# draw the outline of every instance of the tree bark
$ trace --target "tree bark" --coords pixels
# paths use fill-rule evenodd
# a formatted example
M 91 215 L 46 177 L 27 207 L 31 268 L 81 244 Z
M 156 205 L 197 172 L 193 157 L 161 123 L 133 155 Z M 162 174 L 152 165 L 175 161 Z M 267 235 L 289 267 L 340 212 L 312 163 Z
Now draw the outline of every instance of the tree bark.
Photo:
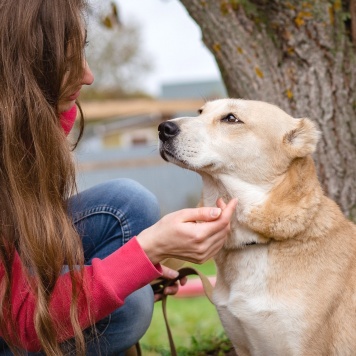
M 356 221 L 356 93 L 355 89 L 356 73 L 356 61 L 353 40 L 355 24 L 351 12 L 352 5 L 350 1 L 304 0 L 180 0 L 202 31 L 203 41 L 215 57 L 228 92 L 229 96 L 270 102 L 279 106 L 294 117 L 308 117 L 315 120 L 322 134 L 315 156 L 320 180 L 327 195 L 338 203 L 346 215 Z
M 351 27 L 351 36 L 353 44 L 356 45 L 356 0 L 350 0 L 349 9 L 350 9 Z

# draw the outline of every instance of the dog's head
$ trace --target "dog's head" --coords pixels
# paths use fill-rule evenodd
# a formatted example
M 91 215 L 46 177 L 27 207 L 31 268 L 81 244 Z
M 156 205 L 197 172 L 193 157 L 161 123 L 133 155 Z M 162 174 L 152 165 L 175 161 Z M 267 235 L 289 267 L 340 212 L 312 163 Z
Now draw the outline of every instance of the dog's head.
M 319 134 L 313 122 L 308 119 L 294 119 L 276 106 L 263 102 L 235 99 L 221 99 L 208 102 L 200 109 L 198 117 L 186 117 L 170 120 L 159 125 L 160 153 L 164 159 L 182 167 L 214 176 L 221 174 L 233 175 L 246 182 L 253 184 L 269 182 L 285 171 L 293 159 L 306 156 L 314 152 L 318 140 Z

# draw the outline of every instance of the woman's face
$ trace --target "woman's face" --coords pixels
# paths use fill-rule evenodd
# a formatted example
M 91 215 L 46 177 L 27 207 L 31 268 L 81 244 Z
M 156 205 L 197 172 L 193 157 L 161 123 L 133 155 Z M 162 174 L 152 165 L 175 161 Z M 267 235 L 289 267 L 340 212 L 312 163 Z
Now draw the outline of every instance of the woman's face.
M 75 102 L 78 97 L 80 93 L 80 91 L 83 85 L 90 85 L 94 82 L 94 77 L 92 73 L 86 60 L 84 58 L 84 64 L 83 62 L 84 69 L 83 76 L 78 84 L 78 87 L 67 97 L 62 99 L 59 104 L 58 106 L 60 114 L 62 112 L 64 112 L 70 110 L 75 104 Z

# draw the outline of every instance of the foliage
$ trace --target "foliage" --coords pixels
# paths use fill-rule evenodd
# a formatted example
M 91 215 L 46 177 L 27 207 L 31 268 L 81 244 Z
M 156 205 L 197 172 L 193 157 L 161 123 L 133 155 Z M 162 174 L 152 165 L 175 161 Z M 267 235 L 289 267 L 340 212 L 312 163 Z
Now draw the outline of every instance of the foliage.
M 191 343 L 190 347 L 178 347 L 177 352 L 178 356 L 199 356 L 212 355 L 221 356 L 230 353 L 232 349 L 232 345 L 223 332 L 218 335 L 207 335 L 199 337 L 191 336 Z M 150 356 L 157 355 L 168 356 L 172 353 L 166 348 L 160 347 L 149 347 L 145 345 L 142 347 L 145 355 Z
M 148 54 L 144 53 L 139 26 L 134 23 L 110 22 L 110 26 L 107 25 L 108 20 L 108 16 L 103 17 L 99 14 L 108 10 L 95 9 L 91 13 L 89 20 L 88 32 L 87 36 L 89 44 L 86 50 L 86 54 L 87 60 L 91 69 L 95 74 L 95 80 L 91 88 L 85 91 L 83 96 L 100 96 L 100 93 L 109 94 L 111 97 L 114 92 L 116 97 L 122 97 L 142 92 L 140 84 L 144 75 L 150 71 L 151 65 Z
M 179 355 L 217 355 L 221 352 L 230 350 L 231 346 L 225 335 L 215 308 L 206 297 L 184 298 L 169 297 L 167 303 L 167 313 L 171 329 L 177 350 Z M 141 341 L 145 356 L 164 355 L 169 355 L 169 345 L 160 301 L 155 304 L 153 319 L 150 327 L 146 334 Z M 201 266 L 195 265 L 193 266 L 202 272 L 206 275 L 214 275 L 216 271 L 213 261 L 209 261 Z

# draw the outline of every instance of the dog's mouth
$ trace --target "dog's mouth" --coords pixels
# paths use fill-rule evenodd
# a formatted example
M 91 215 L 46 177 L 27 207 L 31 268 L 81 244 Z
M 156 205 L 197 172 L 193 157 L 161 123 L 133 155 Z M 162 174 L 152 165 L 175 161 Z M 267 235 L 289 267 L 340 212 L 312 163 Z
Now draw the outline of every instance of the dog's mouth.
M 181 166 L 185 168 L 189 168 L 189 163 L 185 160 L 180 159 L 174 152 L 173 153 L 171 147 L 167 147 L 167 145 L 162 142 L 160 142 L 160 144 L 159 151 L 161 156 L 165 161 Z
M 162 158 L 166 161 L 172 163 L 185 169 L 192 170 L 196 172 L 202 171 L 209 172 L 214 170 L 215 164 L 213 163 L 206 164 L 203 166 L 197 166 L 185 159 L 179 158 L 179 156 L 173 152 L 172 151 L 172 147 L 168 146 L 161 142 L 160 143 L 159 151 Z
M 161 156 L 165 161 L 170 162 L 170 159 L 175 159 L 174 155 L 167 150 L 166 150 L 161 147 L 160 147 L 159 151 Z

